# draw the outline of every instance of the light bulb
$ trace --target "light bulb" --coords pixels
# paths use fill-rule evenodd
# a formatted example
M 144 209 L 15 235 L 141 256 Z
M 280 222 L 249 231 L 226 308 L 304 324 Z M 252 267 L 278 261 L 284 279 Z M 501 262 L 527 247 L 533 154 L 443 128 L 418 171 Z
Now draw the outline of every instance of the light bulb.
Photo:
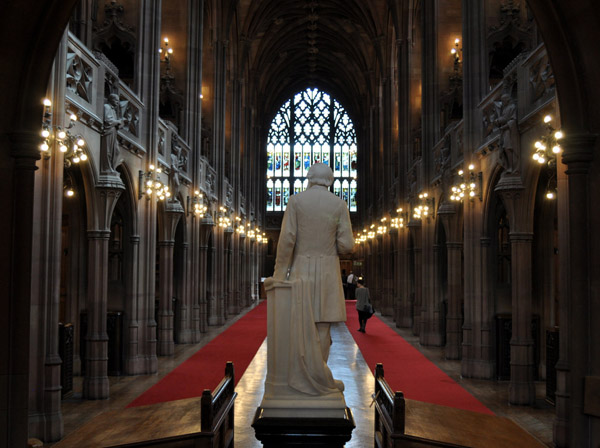
M 87 155 L 85 154 L 81 154 L 81 159 L 82 161 L 86 161 L 87 159 Z
M 67 136 L 66 135 L 65 131 L 59 131 L 58 136 L 58 138 L 62 140 L 63 139 Z
M 167 45 L 169 41 L 168 37 L 164 37 L 164 43 L 167 43 Z
M 77 121 L 78 117 L 74 113 L 70 115 L 70 120 L 73 121 Z
M 561 152 L 561 147 L 559 145 L 555 145 L 552 149 L 552 152 L 555 154 L 557 154 Z
M 48 151 L 49 147 L 49 145 L 45 142 L 40 145 L 40 150 L 43 151 Z
M 475 183 L 471 183 L 470 186 L 471 189 L 475 189 L 476 185 Z
M 73 160 L 74 164 L 75 162 L 76 164 L 80 162 L 80 158 L 78 157 L 74 157 Z
M 544 118 L 544 123 L 550 123 L 548 122 L 552 121 L 552 117 L 550 115 L 546 115 Z
M 50 133 L 47 129 L 43 129 L 41 133 L 42 137 L 47 138 L 49 137 Z
M 455 44 L 459 44 L 460 40 L 461 39 L 457 38 L 455 40 Z
M 169 54 L 173 54 L 173 49 L 171 48 L 169 48 L 168 51 Z
M 541 142 L 540 141 L 537 141 L 534 143 L 534 147 L 538 149 L 541 149 L 542 145 L 543 146 Z
M 149 167 L 150 170 L 155 170 L 155 167 L 152 163 Z
M 83 147 L 85 145 L 85 141 L 81 138 L 77 140 L 77 145 L 81 147 Z
M 462 171 L 464 170 L 459 170 L 458 173 L 458 175 L 462 176 L 464 172 Z
M 475 166 L 472 164 L 470 164 L 468 168 L 470 169 L 468 170 L 474 170 Z
M 561 131 L 556 131 L 555 134 L 555 138 L 558 140 L 563 138 L 564 136 L 563 132 Z
M 451 54 L 455 54 L 456 53 L 456 49 L 454 48 L 451 49 Z
M 66 190 L 66 196 L 69 197 L 73 197 L 74 195 L 74 191 L 70 188 Z
M 470 197 L 474 197 L 475 196 L 475 192 L 473 191 L 472 191 L 469 193 Z
M 43 101 L 43 105 L 47 107 L 50 107 L 52 103 L 51 102 L 48 98 L 45 98 Z
M 534 156 L 532 156 L 534 160 L 538 160 L 540 156 L 539 155 L 537 152 L 532 155 Z
M 152 191 L 149 187 L 146 191 L 147 194 L 150 195 L 152 194 Z
M 153 186 L 153 182 L 150 180 L 149 179 L 146 183 L 146 184 L 148 187 L 152 187 Z
M 550 191 L 546 193 L 546 197 L 549 199 L 554 199 L 555 195 L 554 192 Z
M 66 145 L 62 144 L 64 145 L 60 145 L 60 151 L 64 153 L 67 152 L 67 148 L 68 149 Z

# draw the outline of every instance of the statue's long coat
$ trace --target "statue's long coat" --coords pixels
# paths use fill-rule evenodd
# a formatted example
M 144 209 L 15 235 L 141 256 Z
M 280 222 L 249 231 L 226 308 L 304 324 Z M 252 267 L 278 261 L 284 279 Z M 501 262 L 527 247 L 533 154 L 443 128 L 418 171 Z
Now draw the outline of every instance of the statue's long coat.
M 346 203 L 323 186 L 314 185 L 305 191 L 290 197 L 284 216 L 278 244 L 275 271 L 273 276 L 275 280 L 285 280 L 289 268 L 290 272 L 289 281 L 302 278 L 304 282 L 308 281 L 311 290 L 312 310 L 315 322 L 338 322 L 346 320 L 346 310 L 338 255 L 349 253 L 353 250 L 354 241 L 349 213 Z

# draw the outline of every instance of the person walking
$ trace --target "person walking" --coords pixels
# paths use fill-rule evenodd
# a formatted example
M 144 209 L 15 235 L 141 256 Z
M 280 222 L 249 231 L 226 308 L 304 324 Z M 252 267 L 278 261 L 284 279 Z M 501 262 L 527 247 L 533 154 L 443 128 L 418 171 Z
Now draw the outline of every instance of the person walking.
M 372 316 L 372 312 L 373 308 L 370 302 L 370 296 L 369 289 L 364 286 L 364 281 L 361 277 L 357 280 L 356 299 L 356 308 L 358 312 L 359 322 L 360 327 L 358 331 L 365 333 L 366 323 L 368 319 Z

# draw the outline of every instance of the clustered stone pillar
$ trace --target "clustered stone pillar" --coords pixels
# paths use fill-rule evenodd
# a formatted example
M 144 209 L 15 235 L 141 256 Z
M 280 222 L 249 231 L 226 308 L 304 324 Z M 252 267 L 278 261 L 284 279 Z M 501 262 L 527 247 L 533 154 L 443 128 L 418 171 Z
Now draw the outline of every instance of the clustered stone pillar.
M 462 323 L 462 297 L 463 293 L 461 281 L 462 277 L 462 248 L 463 246 L 461 242 L 446 242 L 448 266 L 448 283 L 447 287 L 448 301 L 448 312 L 446 320 L 446 346 L 445 353 L 446 359 L 461 359 Z
M 119 178 L 115 176 L 104 185 L 96 186 L 94 200 L 94 214 L 92 227 L 88 232 L 88 264 L 87 309 L 86 357 L 85 361 L 86 369 L 83 385 L 83 397 L 90 399 L 104 399 L 109 397 L 109 383 L 107 374 L 108 352 L 107 317 L 108 255 L 110 233 L 110 223 L 113 211 L 120 196 L 125 188 Z
M 103 399 L 109 397 L 109 384 L 107 372 L 108 350 L 108 336 L 106 330 L 107 307 L 108 250 L 110 234 L 110 230 L 93 230 L 88 232 L 88 257 L 89 261 L 88 274 L 87 325 L 86 346 L 86 371 L 83 386 L 83 397 L 90 399 Z

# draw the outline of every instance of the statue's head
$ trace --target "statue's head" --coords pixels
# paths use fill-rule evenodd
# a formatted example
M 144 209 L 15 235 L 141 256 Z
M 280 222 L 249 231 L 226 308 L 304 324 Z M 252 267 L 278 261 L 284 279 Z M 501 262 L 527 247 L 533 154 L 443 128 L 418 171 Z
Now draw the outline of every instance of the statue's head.
M 309 183 L 309 188 L 314 185 L 320 185 L 328 187 L 333 183 L 333 173 L 330 167 L 323 163 L 314 163 L 310 168 L 308 172 L 307 176 Z
M 113 105 L 118 105 L 119 103 L 119 95 L 114 93 L 113 93 L 109 95 L 109 103 Z

